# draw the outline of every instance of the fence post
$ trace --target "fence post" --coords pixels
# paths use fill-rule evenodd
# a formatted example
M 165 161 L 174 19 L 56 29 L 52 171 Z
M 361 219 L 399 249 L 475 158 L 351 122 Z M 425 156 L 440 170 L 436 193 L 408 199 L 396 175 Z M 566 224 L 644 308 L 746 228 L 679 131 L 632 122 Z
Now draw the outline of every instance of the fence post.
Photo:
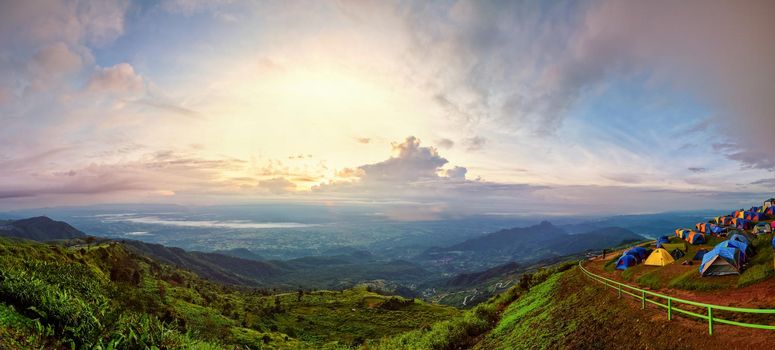
M 642 309 L 645 309 L 646 304 L 645 291 L 643 291 L 641 292 L 642 296 Z
M 710 306 L 708 306 L 708 321 L 709 331 L 709 335 L 712 335 L 713 333 L 713 322 L 712 307 Z
M 672 299 L 668 299 L 668 320 L 671 320 L 672 318 Z

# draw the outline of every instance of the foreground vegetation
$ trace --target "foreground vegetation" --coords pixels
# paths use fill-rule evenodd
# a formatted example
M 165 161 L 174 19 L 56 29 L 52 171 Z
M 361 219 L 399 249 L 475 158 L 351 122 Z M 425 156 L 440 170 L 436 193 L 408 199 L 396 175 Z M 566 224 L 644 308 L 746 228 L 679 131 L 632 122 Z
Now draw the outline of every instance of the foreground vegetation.
M 563 271 L 575 266 L 576 262 L 570 262 L 543 269 L 533 274 L 524 274 L 517 285 L 467 311 L 463 316 L 437 323 L 427 328 L 411 331 L 401 335 L 368 343 L 367 349 L 393 350 L 406 349 L 420 349 L 439 350 L 468 348 L 474 345 L 488 332 L 498 324 L 504 309 L 524 295 L 529 295 L 532 286 L 540 285 L 545 281 L 559 275 Z
M 413 329 L 428 327 L 438 321 L 457 317 L 461 313 L 453 308 L 429 304 L 412 299 L 380 295 L 362 287 L 339 291 L 295 291 L 288 293 L 272 293 L 264 290 L 230 287 L 206 281 L 192 273 L 134 254 L 121 244 L 112 242 L 67 248 L 59 245 L 0 238 L 0 348 L 164 349 L 258 349 L 339 348 L 357 346 L 371 339 L 377 339 Z

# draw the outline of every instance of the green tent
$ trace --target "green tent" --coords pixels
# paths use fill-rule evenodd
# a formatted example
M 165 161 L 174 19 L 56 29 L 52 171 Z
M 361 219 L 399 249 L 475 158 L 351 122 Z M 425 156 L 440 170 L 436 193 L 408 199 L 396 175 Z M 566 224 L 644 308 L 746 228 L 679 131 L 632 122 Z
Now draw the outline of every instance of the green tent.
M 676 249 L 686 252 L 687 248 L 687 247 L 686 243 L 682 242 L 680 243 L 662 243 L 661 247 L 670 252 Z

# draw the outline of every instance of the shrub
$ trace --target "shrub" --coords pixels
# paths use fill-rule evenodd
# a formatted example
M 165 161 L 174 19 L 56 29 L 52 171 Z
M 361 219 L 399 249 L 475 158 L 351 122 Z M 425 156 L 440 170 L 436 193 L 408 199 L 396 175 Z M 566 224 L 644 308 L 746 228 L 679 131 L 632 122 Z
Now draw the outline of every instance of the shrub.
M 102 326 L 100 320 L 108 311 L 108 299 L 103 292 L 103 287 L 90 269 L 78 264 L 61 264 L 36 261 L 15 262 L 4 258 L 0 263 L 0 297 L 23 310 L 27 310 L 27 314 L 54 326 L 57 332 L 63 335 L 65 341 L 83 345 L 89 345 L 95 342 L 99 336 Z

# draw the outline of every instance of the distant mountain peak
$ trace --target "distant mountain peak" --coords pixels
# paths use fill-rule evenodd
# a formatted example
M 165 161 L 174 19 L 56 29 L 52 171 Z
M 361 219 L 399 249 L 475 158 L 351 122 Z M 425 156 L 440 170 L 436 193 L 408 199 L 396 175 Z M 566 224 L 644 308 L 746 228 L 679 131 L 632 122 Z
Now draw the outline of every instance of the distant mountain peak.
M 0 235 L 17 237 L 22 238 L 40 241 L 56 240 L 78 238 L 87 236 L 86 234 L 64 222 L 54 220 L 46 216 L 37 216 L 8 222 L 4 225 L 0 227 Z

